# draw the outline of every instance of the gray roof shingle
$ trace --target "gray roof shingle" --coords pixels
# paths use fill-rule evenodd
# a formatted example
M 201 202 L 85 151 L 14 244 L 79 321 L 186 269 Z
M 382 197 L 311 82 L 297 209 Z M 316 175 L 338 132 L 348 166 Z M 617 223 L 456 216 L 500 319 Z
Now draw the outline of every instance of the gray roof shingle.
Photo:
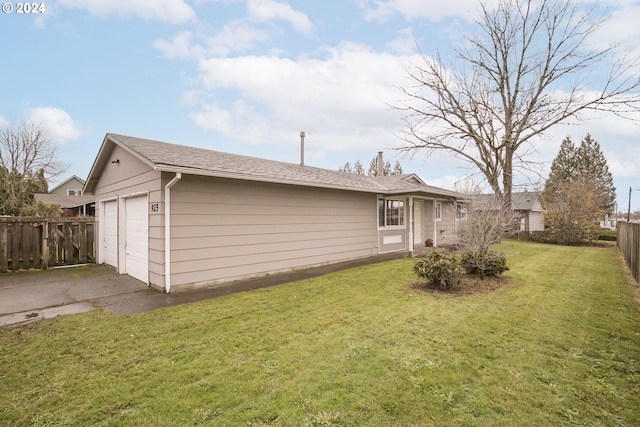
M 291 163 L 277 161 L 164 142 L 109 133 L 104 140 L 110 140 L 130 151 L 151 166 L 160 171 L 175 171 L 182 170 L 186 173 L 201 175 L 221 176 L 262 181 L 370 192 L 385 194 L 403 194 L 416 193 L 444 197 L 460 197 L 459 193 L 444 189 L 427 185 L 414 175 L 406 175 L 379 177 L 371 177 Z

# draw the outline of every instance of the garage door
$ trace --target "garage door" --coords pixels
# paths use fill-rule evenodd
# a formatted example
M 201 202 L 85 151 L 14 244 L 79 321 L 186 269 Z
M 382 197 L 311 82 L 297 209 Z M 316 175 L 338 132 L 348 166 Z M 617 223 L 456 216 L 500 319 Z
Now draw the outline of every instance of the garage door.
M 125 273 L 142 281 L 148 284 L 148 208 L 147 197 L 125 198 L 125 249 L 126 253 L 125 260 Z
M 117 268 L 118 267 L 117 246 L 117 201 L 104 202 L 103 212 L 104 234 L 102 241 L 103 259 L 104 263 Z

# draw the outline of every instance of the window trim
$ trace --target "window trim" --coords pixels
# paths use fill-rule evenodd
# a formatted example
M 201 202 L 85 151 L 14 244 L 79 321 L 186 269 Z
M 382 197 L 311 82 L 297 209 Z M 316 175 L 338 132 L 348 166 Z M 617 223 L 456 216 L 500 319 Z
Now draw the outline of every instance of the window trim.
M 405 199 L 401 198 L 395 198 L 377 197 L 377 210 L 378 220 L 377 225 L 378 229 L 406 229 L 405 219 L 406 213 L 406 208 L 407 204 Z M 402 224 L 396 225 L 388 225 L 387 222 L 388 214 L 387 216 L 388 202 L 398 202 L 401 204 L 399 208 L 400 210 L 398 218 Z M 381 207 L 381 201 L 384 204 Z
M 456 206 L 456 219 L 459 220 L 465 220 L 467 219 L 468 211 L 468 207 L 466 204 L 462 203 L 457 203 Z
M 434 204 L 434 215 L 435 221 L 442 221 L 442 202 L 440 201 L 435 201 Z

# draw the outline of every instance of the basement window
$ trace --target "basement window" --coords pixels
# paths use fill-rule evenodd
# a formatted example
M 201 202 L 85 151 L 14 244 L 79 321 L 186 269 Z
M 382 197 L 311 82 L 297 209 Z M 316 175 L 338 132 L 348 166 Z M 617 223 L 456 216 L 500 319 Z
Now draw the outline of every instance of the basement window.
M 400 200 L 386 199 L 378 199 L 378 210 L 379 226 L 383 227 L 404 226 L 404 201 Z

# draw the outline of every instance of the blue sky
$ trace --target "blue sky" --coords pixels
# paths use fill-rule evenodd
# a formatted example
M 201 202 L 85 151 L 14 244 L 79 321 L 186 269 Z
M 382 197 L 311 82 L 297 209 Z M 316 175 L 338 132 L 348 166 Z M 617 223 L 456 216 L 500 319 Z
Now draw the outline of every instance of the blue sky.
M 3 65 L 0 83 L 0 124 L 28 118 L 46 124 L 59 145 L 60 159 L 69 164 L 67 175 L 86 177 L 106 132 L 111 132 L 290 162 L 299 162 L 299 131 L 306 131 L 305 164 L 332 169 L 359 159 L 367 166 L 380 149 L 390 161 L 400 160 L 405 172 L 415 172 L 431 184 L 450 188 L 470 171 L 448 156 L 403 158 L 391 149 L 401 144 L 397 136 L 402 129 L 400 114 L 391 108 L 402 98 L 396 87 L 408 84 L 405 67 L 420 63 L 417 45 L 427 56 L 439 52 L 446 58 L 460 38 L 460 31 L 472 31 L 471 20 L 477 15 L 478 3 L 474 0 L 308 0 L 59 0 L 44 2 L 45 13 L 19 14 L 13 12 L 0 14 Z M 640 188 L 640 124 L 599 115 L 577 125 L 560 125 L 538 142 L 531 159 L 539 164 L 544 177 L 563 137 L 570 136 L 578 143 L 588 132 L 600 143 L 615 179 L 620 210 L 626 210 L 629 187 Z M 600 0 L 597 5 L 609 5 L 609 19 L 599 35 L 598 43 L 624 39 L 640 53 L 639 0 Z M 541 179 L 534 174 L 518 180 L 531 186 Z M 640 190 L 632 195 L 632 209 L 640 209 Z

